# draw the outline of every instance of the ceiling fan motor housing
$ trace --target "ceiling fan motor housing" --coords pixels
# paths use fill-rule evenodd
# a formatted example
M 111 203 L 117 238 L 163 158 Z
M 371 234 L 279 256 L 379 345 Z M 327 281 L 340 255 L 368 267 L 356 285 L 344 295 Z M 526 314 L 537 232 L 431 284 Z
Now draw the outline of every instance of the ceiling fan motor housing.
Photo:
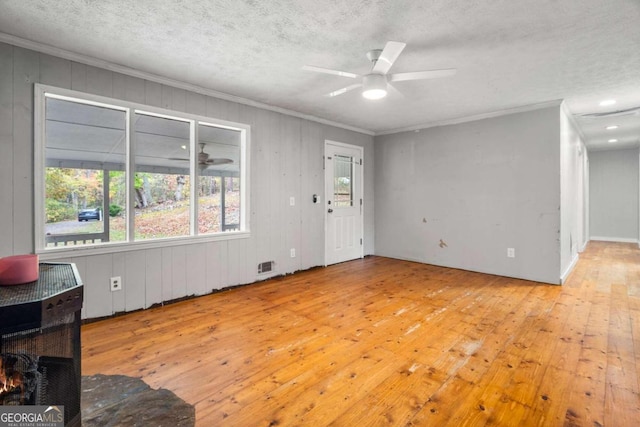
M 363 96 L 370 99 L 378 99 L 386 96 L 387 90 L 387 76 L 380 74 L 368 74 L 363 77 Z

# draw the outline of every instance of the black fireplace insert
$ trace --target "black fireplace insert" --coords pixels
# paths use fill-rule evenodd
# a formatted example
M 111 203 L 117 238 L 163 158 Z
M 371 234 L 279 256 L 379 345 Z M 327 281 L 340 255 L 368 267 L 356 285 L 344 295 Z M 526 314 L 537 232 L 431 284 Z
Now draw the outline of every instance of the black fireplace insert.
M 40 263 L 39 268 L 39 280 L 26 284 L 0 287 L 0 405 L 41 405 L 64 406 L 65 426 L 81 426 L 80 408 L 81 374 L 80 334 L 81 312 L 83 297 L 83 286 L 75 265 L 71 263 Z

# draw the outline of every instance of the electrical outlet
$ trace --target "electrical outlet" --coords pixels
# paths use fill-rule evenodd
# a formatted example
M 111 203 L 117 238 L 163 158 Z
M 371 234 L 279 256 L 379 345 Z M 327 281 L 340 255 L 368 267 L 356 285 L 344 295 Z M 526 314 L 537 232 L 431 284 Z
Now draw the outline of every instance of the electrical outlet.
M 121 290 L 122 288 L 122 280 L 120 276 L 115 276 L 117 277 L 111 277 L 110 280 L 110 287 L 112 292 Z
M 292 196 L 290 198 L 290 206 L 295 206 L 295 198 L 296 197 Z
M 296 252 L 295 248 L 291 248 L 290 250 L 290 254 L 291 258 L 295 258 L 296 256 Z
M 515 258 L 515 248 L 507 248 L 507 257 L 511 258 Z

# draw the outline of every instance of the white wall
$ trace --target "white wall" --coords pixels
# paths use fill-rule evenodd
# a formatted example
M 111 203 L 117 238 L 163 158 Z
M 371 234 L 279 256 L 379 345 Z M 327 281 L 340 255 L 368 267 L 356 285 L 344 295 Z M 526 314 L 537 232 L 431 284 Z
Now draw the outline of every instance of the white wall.
M 371 254 L 374 250 L 373 136 L 246 105 L 236 103 L 5 44 L 0 44 L 0 201 L 0 256 L 34 252 L 33 183 L 33 84 L 39 83 L 247 124 L 251 125 L 251 238 L 95 255 L 80 255 L 55 260 L 76 262 L 85 285 L 84 318 L 90 318 L 147 307 L 153 304 L 186 296 L 205 294 L 214 289 L 257 281 L 257 263 L 276 261 L 276 274 L 288 273 L 324 264 L 324 204 L 312 204 L 312 193 L 324 194 L 323 151 L 325 139 L 363 146 L 365 155 L 364 179 L 365 183 L 364 254 Z M 109 289 L 110 276 L 122 276 L 124 290 L 112 293 Z M 296 248 L 297 258 L 289 258 L 290 248 Z M 289 206 L 289 196 L 296 197 L 296 206 Z
M 590 167 L 590 231 L 592 240 L 604 240 L 628 242 L 637 242 L 639 217 L 638 207 L 639 187 L 639 156 L 638 149 L 595 151 L 589 153 Z
M 586 174 L 587 152 L 577 128 L 572 120 L 569 112 L 564 105 L 560 112 L 560 144 L 561 178 L 561 273 L 562 280 L 566 279 L 578 259 L 578 252 L 582 251 L 588 241 L 585 227 L 586 215 L 585 193 L 588 183 Z
M 560 105 L 471 122 L 375 137 L 375 206 L 376 254 L 445 266 L 557 284 L 560 280 Z M 515 258 L 507 258 L 507 248 L 515 248 Z

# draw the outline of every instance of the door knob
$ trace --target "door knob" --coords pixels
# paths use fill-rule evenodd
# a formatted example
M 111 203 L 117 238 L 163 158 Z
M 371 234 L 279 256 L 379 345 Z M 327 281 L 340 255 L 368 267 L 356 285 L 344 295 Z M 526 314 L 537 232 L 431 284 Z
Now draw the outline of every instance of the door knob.
M 328 211 L 328 213 L 332 213 L 333 211 L 333 209 L 329 208 Z

